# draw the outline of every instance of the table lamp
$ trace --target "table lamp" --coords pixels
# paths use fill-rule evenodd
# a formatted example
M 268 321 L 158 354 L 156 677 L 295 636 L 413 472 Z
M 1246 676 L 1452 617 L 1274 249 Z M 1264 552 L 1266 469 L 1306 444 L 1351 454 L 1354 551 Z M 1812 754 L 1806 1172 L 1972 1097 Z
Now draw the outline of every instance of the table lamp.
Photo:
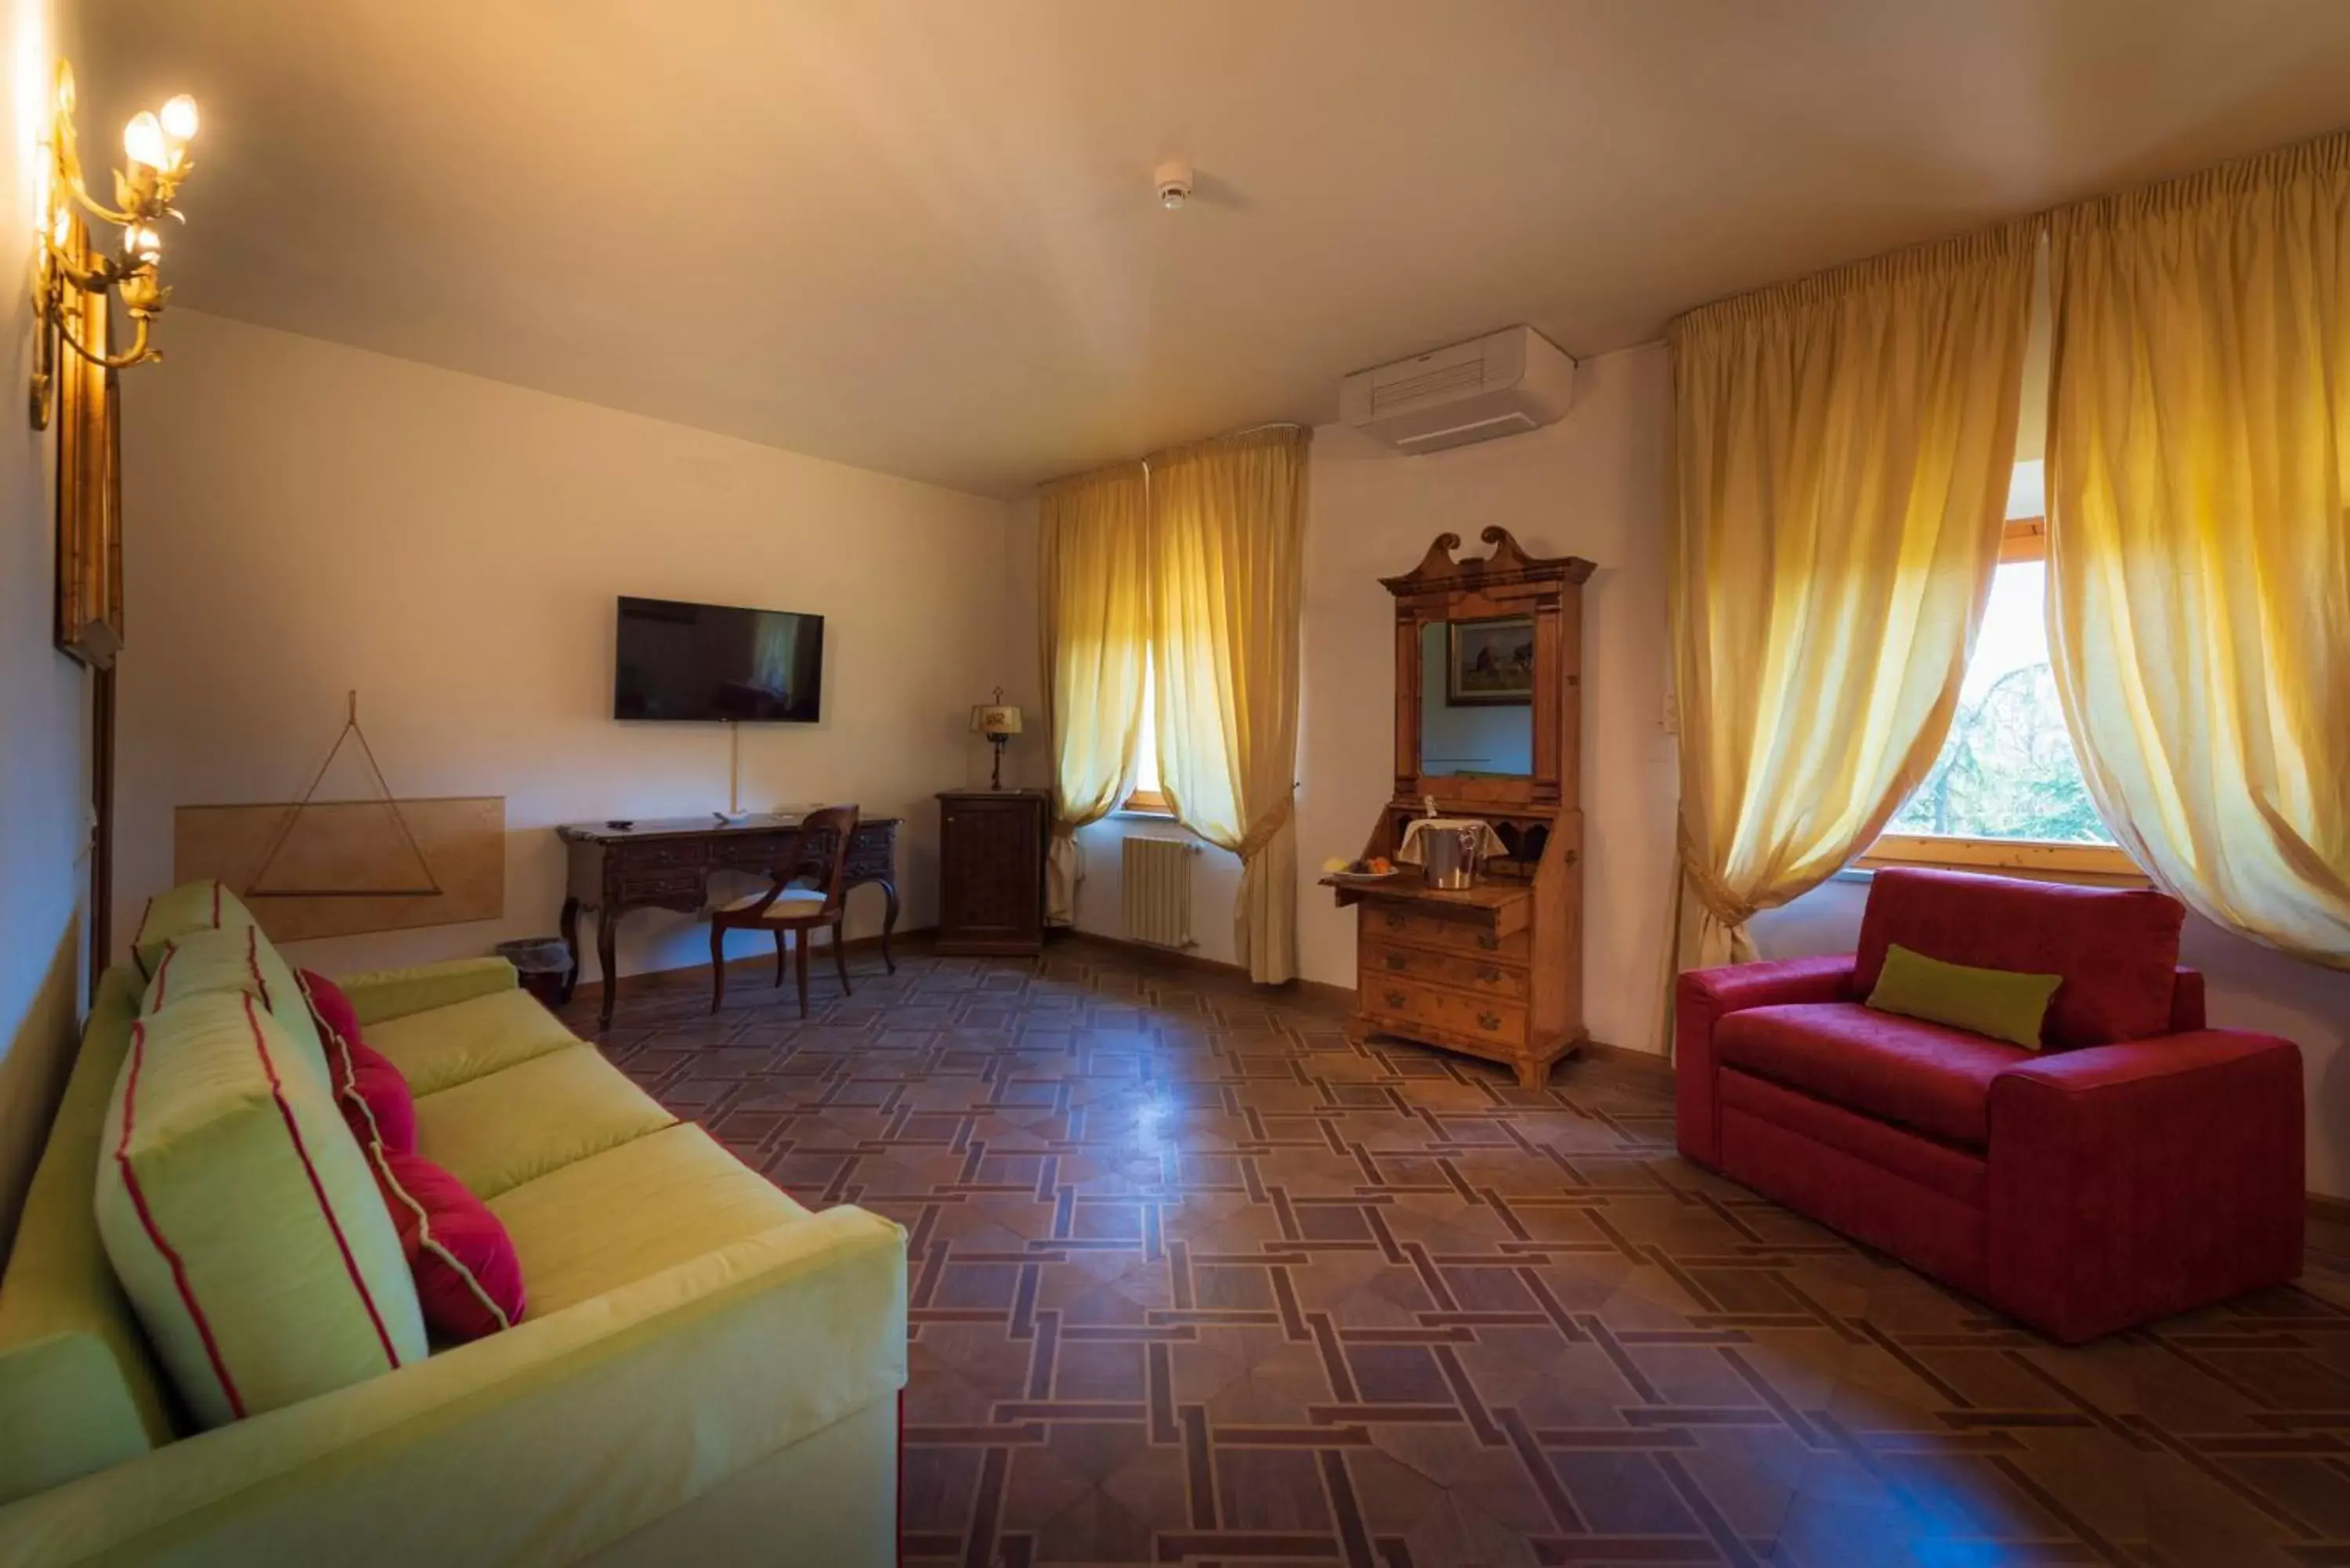
M 972 706 L 971 729 L 986 736 L 994 750 L 994 762 L 990 788 L 1001 791 L 1001 767 L 1004 748 L 1010 737 L 1021 732 L 1023 729 L 1021 709 L 1003 703 L 1003 689 L 999 686 L 993 689 L 993 702 Z

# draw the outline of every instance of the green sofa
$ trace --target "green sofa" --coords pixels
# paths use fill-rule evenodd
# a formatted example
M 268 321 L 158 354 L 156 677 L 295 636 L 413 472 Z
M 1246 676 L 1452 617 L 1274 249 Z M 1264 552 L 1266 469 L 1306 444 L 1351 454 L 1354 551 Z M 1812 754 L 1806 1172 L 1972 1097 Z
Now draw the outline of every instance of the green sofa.
M 101 1131 L 144 981 L 128 966 L 104 976 L 0 1286 L 0 1566 L 82 1563 L 224 1564 L 886 1563 L 895 1562 L 899 1392 L 906 1378 L 906 1251 L 899 1226 L 850 1206 L 813 1214 L 743 1165 L 698 1127 L 673 1119 L 517 987 L 510 965 L 485 959 L 343 980 L 370 1043 L 402 1069 L 417 1096 L 420 1152 L 458 1176 L 499 1215 L 516 1246 L 530 1305 L 516 1326 L 347 1387 L 204 1432 L 187 1425 L 108 1263 L 92 1209 Z

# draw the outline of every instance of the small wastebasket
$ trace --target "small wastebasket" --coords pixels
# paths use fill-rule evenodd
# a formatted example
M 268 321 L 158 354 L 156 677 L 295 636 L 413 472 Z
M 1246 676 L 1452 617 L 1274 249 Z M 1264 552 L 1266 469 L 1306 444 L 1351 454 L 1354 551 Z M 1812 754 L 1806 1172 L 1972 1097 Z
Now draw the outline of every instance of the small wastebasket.
M 541 937 L 507 940 L 496 944 L 494 953 L 515 965 L 522 987 L 550 1010 L 558 1006 L 567 999 L 573 965 L 567 945 L 558 937 Z

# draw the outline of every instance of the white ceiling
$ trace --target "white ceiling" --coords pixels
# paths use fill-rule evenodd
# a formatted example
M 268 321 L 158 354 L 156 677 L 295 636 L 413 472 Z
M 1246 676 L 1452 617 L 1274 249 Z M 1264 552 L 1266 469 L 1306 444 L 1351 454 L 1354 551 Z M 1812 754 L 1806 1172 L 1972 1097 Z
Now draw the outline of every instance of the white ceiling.
M 1578 356 L 1654 338 L 1669 314 L 1721 294 L 2350 123 L 2350 4 L 2323 0 L 88 0 L 76 7 L 87 140 L 108 144 L 128 108 L 188 88 L 206 117 L 166 270 L 180 304 L 967 490 L 1003 494 L 1099 461 L 1271 419 L 1328 420 L 1341 373 L 1525 319 Z M 1179 214 L 1155 205 L 1150 171 L 1170 154 L 1198 166 L 1202 194 Z

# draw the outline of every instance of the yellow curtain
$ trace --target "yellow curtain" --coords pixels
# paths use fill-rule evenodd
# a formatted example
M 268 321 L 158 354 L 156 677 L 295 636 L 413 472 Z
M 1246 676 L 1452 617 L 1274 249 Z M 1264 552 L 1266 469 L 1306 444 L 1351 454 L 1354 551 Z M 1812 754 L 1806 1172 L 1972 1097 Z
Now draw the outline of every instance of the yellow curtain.
M 1306 460 L 1311 432 L 1287 428 L 1245 433 L 1157 454 L 1149 460 L 1149 574 L 1154 618 L 1153 667 L 1160 785 L 1180 822 L 1204 838 L 1241 856 L 1243 877 L 1235 912 L 1236 949 L 1254 981 L 1274 984 L 1295 974 L 1295 838 L 1293 820 L 1300 676 L 1299 641 Z
M 1948 729 L 1997 555 L 2014 445 L 2038 225 L 2027 223 L 1967 240 L 1895 254 L 1702 308 L 1677 320 L 1669 332 L 1676 401 L 1677 487 L 1669 524 L 1670 639 L 1679 722 L 1681 789 L 1675 961 L 1683 970 L 1751 958 L 1744 922 L 1819 884 L 1868 843 L 1930 766 Z
M 2350 533 L 2344 509 L 2350 493 L 2350 138 L 2337 136 L 2194 177 L 2084 204 L 2054 215 L 2052 275 L 2056 311 L 2048 454 L 2051 659 L 2090 788 L 2107 823 L 2138 863 L 2204 915 L 2295 956 L 2350 968 Z
M 1054 763 L 1054 828 L 1048 855 L 1047 916 L 1054 924 L 1071 924 L 1082 867 L 1074 831 L 1118 808 L 1130 790 L 1135 771 L 1150 629 L 1146 560 L 1148 513 L 1144 468 L 1134 462 L 1049 485 L 1039 495 L 1039 615 L 1046 726 Z

